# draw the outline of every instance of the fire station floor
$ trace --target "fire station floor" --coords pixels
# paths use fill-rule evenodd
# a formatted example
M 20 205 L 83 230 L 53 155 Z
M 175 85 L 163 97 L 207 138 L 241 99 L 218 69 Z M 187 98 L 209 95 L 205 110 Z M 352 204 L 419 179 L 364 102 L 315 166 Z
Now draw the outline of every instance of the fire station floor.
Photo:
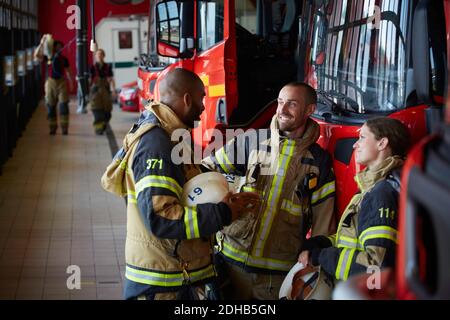
M 13 157 L 3 166 L 3 173 L 0 177 L 0 299 L 53 299 L 57 300 L 80 299 L 121 299 L 125 264 L 124 252 L 126 219 L 125 204 L 124 200 L 104 192 L 100 184 L 100 178 L 106 167 L 111 161 L 115 143 L 121 147 L 121 141 L 133 122 L 137 119 L 139 113 L 127 113 L 114 106 L 111 127 L 116 139 L 111 139 L 112 135 L 96 136 L 92 125 L 93 117 L 91 113 L 80 115 L 76 113 L 75 101 L 71 101 L 71 110 L 69 136 L 62 136 L 59 129 L 56 136 L 49 136 L 45 108 L 42 104 L 35 112 L 16 148 Z M 70 284 L 76 284 L 76 272 L 67 273 L 68 266 L 77 266 L 81 272 L 81 289 L 69 290 Z

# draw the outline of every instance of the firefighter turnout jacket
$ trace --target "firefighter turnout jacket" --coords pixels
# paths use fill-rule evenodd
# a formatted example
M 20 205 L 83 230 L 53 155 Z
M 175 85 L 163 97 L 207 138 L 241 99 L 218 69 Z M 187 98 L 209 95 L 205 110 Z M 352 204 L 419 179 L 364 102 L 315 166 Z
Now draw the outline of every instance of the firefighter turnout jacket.
M 300 139 L 288 139 L 280 134 L 277 117 L 274 116 L 270 129 L 251 130 L 230 140 L 224 147 L 212 153 L 202 164 L 208 168 L 225 174 L 236 192 L 246 191 L 259 193 L 263 200 L 257 213 L 249 213 L 242 216 L 216 235 L 219 249 L 225 260 L 241 267 L 248 272 L 259 272 L 277 274 L 285 274 L 295 264 L 306 233 L 312 225 L 312 235 L 328 235 L 335 232 L 334 209 L 335 181 L 330 155 L 316 144 L 320 132 L 319 125 L 312 120 L 308 120 L 305 134 Z
M 127 196 L 127 232 L 125 253 L 126 257 L 126 271 L 125 298 L 132 298 L 150 292 L 166 292 L 179 290 L 182 286 L 213 278 L 216 274 L 212 261 L 212 245 L 213 235 L 231 222 L 231 211 L 225 203 L 213 204 L 201 204 L 194 207 L 183 207 L 180 203 L 183 185 L 190 179 L 201 172 L 198 166 L 191 164 L 176 165 L 171 159 L 172 150 L 176 144 L 171 141 L 171 134 L 175 129 L 188 129 L 168 106 L 158 103 L 153 103 L 148 106 L 138 122 L 130 131 L 125 138 L 123 146 L 102 178 L 102 185 L 106 190 L 122 196 Z
M 360 191 L 352 199 L 341 217 L 338 227 L 337 234 L 329 237 L 314 237 L 306 242 L 303 249 L 311 251 L 312 264 L 321 266 L 323 270 L 338 280 L 347 280 L 349 276 L 367 271 L 369 266 L 384 267 L 393 267 L 395 260 L 395 250 L 397 242 L 398 197 L 400 188 L 399 175 L 399 169 L 403 164 L 403 160 L 399 157 L 389 157 L 376 167 L 370 170 L 367 168 L 355 176 Z

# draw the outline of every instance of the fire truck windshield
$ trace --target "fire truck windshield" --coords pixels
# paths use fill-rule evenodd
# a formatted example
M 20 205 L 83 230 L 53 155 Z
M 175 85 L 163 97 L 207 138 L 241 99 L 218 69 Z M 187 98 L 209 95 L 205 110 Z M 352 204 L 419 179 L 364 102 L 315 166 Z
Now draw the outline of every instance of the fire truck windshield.
M 392 112 L 405 107 L 406 98 L 407 62 L 407 36 L 410 27 L 411 7 L 412 1 L 407 0 L 391 1 L 381 0 L 377 2 L 380 6 L 375 6 L 373 1 L 356 1 L 357 5 L 350 6 L 346 0 L 329 0 L 325 1 L 315 1 L 316 4 L 309 6 L 304 13 L 305 25 L 302 36 L 310 47 L 307 53 L 305 75 L 308 82 L 321 92 L 328 93 L 327 97 L 332 99 L 339 108 L 346 111 L 360 113 L 377 113 Z

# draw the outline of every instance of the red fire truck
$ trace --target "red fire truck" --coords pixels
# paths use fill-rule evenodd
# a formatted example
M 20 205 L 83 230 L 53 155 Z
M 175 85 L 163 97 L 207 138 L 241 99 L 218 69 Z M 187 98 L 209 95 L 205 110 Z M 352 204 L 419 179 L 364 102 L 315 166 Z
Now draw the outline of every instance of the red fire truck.
M 211 129 L 242 128 L 260 128 L 268 125 L 276 109 L 275 100 L 281 87 L 290 81 L 303 80 L 317 88 L 320 102 L 314 117 L 322 126 L 322 134 L 319 143 L 333 155 L 337 184 L 337 209 L 341 214 L 357 188 L 353 178 L 358 169 L 354 160 L 352 147 L 357 138 L 360 125 L 369 118 L 382 115 L 398 118 L 408 125 L 415 142 L 425 136 L 441 113 L 446 79 L 445 19 L 442 1 L 379 1 L 377 6 L 371 1 L 319 0 L 321 1 L 273 0 L 216 0 L 212 1 L 165 1 L 155 4 L 155 38 L 153 47 L 157 54 L 179 59 L 165 68 L 143 64 L 139 74 L 142 98 L 148 100 L 157 95 L 158 77 L 180 65 L 199 74 L 206 85 L 205 111 L 195 137 L 203 137 L 198 143 L 205 147 L 211 140 Z
M 321 126 L 320 144 L 332 154 L 337 184 L 337 211 L 340 216 L 356 189 L 353 178 L 360 169 L 355 163 L 352 146 L 358 138 L 358 130 L 365 121 L 373 117 L 387 116 L 399 119 L 407 125 L 415 143 L 437 128 L 441 122 L 447 78 L 446 17 L 450 1 L 418 0 L 241 0 L 199 0 L 195 1 L 162 1 L 154 5 L 155 26 L 154 53 L 178 59 L 168 66 L 155 68 L 149 59 L 143 61 L 139 75 L 144 99 L 158 98 L 158 80 L 171 69 L 181 67 L 194 71 L 203 79 L 207 92 L 201 125 L 195 129 L 194 137 L 203 137 L 196 143 L 206 146 L 211 140 L 211 129 L 244 128 L 260 128 L 267 127 L 276 109 L 276 100 L 279 90 L 289 81 L 306 81 L 317 89 L 319 101 L 314 118 Z M 415 272 L 402 270 L 397 278 L 399 290 L 403 290 L 399 297 L 408 297 L 407 276 L 419 271 L 417 262 Z M 416 238 L 401 240 L 400 247 L 415 244 Z M 417 257 L 408 261 L 404 256 L 399 261 L 402 268 Z M 421 261 L 426 261 L 425 250 L 423 246 L 419 251 Z M 401 229 L 407 224 L 404 216 L 400 220 Z M 415 229 L 414 219 L 406 227 Z M 448 251 L 444 256 L 444 264 L 449 258 Z

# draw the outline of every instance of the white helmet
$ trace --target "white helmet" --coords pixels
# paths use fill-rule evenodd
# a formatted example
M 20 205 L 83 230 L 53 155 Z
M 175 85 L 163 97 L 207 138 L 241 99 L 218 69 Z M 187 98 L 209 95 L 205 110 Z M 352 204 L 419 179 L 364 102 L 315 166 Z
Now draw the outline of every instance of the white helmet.
M 192 207 L 199 204 L 210 203 L 219 203 L 228 194 L 229 190 L 228 182 L 224 176 L 216 172 L 211 172 L 198 175 L 188 181 L 184 186 L 181 200 L 183 205 Z
M 318 267 L 313 267 L 309 266 L 305 268 L 302 263 L 297 263 L 290 271 L 283 282 L 279 294 L 279 299 L 296 300 L 330 300 L 331 298 L 333 287 L 333 281 Z

